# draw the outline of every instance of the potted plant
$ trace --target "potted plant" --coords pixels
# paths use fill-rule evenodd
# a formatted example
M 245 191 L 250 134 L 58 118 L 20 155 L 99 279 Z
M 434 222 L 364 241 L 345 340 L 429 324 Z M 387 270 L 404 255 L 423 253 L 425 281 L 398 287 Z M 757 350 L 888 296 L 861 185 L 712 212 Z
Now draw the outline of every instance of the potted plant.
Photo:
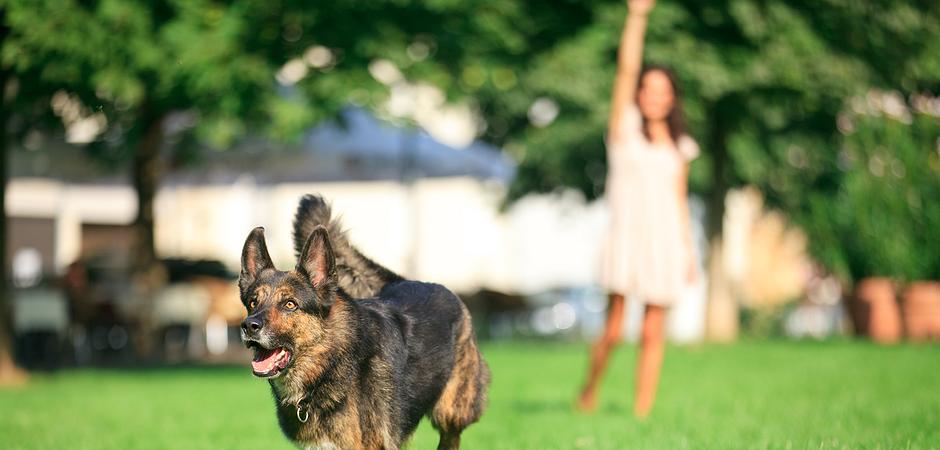
M 913 215 L 913 227 L 917 241 L 916 266 L 911 268 L 908 278 L 911 282 L 903 291 L 901 306 L 906 336 L 911 340 L 940 339 L 940 200 L 940 131 L 940 98 L 921 95 L 912 98 L 913 109 L 907 132 L 900 136 L 891 136 L 901 145 L 910 148 L 901 154 L 910 158 L 907 162 L 910 188 L 908 194 L 910 206 L 917 213 Z

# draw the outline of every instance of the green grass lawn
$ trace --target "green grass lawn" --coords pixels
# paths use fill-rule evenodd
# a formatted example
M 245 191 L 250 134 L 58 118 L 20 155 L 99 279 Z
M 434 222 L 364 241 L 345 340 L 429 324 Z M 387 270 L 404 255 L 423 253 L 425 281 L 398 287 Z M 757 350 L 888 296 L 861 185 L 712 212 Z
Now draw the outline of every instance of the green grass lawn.
M 786 448 L 801 449 L 863 448 L 899 449 L 940 448 L 940 346 L 914 345 L 884 347 L 858 342 L 753 342 L 668 349 L 657 407 L 645 422 L 631 416 L 634 349 L 625 345 L 612 361 L 597 414 L 575 414 L 570 405 L 582 380 L 586 357 L 585 346 L 564 344 L 491 344 L 483 347 L 494 374 L 489 407 L 481 422 L 464 433 L 464 447 L 470 449 L 675 449 Z M 25 388 L 0 390 L 0 447 L 7 449 L 160 449 L 164 448 L 293 449 L 278 431 L 267 383 L 254 379 L 246 368 L 196 368 L 131 371 L 79 370 L 35 375 Z M 436 446 L 436 433 L 424 421 L 410 444 L 410 449 L 430 449 Z

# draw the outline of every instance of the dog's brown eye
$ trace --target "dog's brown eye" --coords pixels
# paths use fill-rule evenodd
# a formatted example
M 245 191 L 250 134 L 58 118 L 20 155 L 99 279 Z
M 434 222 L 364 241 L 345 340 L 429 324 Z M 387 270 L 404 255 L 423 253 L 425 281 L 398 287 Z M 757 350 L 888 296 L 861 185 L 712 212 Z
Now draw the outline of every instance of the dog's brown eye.
M 248 303 L 248 308 L 249 310 L 253 310 L 257 305 L 257 300 L 253 299 Z
M 297 303 L 292 300 L 287 300 L 289 301 L 285 302 L 285 308 L 289 310 L 293 310 L 297 308 Z

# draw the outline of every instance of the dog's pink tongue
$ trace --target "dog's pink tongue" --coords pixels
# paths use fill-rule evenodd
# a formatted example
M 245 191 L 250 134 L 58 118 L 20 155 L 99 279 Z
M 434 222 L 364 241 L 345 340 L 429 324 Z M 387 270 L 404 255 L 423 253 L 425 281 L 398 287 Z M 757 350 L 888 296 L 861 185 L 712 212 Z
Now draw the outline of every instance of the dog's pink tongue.
M 260 353 L 256 355 L 251 364 L 254 371 L 260 373 L 266 373 L 271 371 L 277 363 L 280 357 L 285 351 L 283 348 L 277 348 L 265 353 Z

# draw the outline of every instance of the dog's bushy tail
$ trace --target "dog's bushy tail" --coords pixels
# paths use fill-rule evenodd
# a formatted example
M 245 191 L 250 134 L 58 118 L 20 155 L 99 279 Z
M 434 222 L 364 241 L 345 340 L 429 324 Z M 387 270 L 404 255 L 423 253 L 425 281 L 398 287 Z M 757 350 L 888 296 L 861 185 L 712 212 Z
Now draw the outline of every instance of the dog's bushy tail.
M 301 198 L 294 218 L 293 237 L 295 252 L 299 256 L 307 239 L 315 228 L 320 225 L 326 227 L 329 234 L 335 258 L 339 287 L 354 298 L 366 298 L 375 296 L 387 283 L 402 280 L 402 277 L 365 256 L 349 242 L 347 235 L 339 220 L 333 217 L 329 204 L 319 195 L 307 194 Z

